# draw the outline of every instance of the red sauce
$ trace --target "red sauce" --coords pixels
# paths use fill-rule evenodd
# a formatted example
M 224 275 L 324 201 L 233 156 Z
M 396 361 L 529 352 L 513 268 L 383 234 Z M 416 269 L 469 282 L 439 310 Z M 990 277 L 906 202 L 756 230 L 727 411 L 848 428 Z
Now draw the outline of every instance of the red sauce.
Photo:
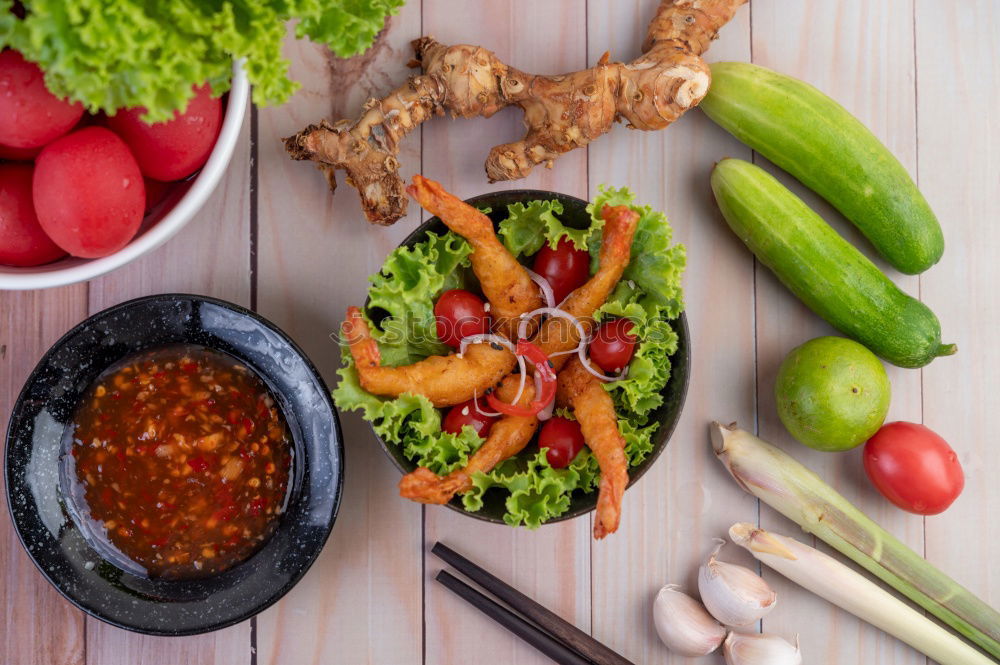
M 191 578 L 220 573 L 250 556 L 273 532 L 287 493 L 293 448 L 286 423 L 261 379 L 232 357 L 197 346 L 177 345 L 138 355 L 102 374 L 86 393 L 75 415 L 71 451 L 77 485 L 71 494 L 83 498 L 85 516 L 103 526 L 96 535 L 143 568 L 150 577 Z

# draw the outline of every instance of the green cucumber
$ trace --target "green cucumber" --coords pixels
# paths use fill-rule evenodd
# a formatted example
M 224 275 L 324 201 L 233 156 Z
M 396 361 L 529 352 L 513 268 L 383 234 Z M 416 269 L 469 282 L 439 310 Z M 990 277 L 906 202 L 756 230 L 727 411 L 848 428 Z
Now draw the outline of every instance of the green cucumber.
M 938 220 L 904 167 L 864 125 L 834 100 L 807 83 L 756 65 L 734 62 L 712 63 L 712 86 L 700 106 L 711 119 L 746 144 L 789 173 L 829 202 L 859 229 L 883 257 L 901 272 L 916 275 L 938 262 L 944 250 L 944 240 Z
M 936 357 L 956 353 L 956 345 L 942 345 L 938 318 L 924 304 L 903 292 L 856 248 L 845 240 L 805 203 L 763 169 L 742 160 L 724 159 L 715 166 L 711 176 L 711 184 L 716 200 L 729 226 L 759 260 L 773 272 L 783 284 L 815 312 L 844 334 L 856 340 L 887 361 L 901 367 L 914 368 L 925 366 Z

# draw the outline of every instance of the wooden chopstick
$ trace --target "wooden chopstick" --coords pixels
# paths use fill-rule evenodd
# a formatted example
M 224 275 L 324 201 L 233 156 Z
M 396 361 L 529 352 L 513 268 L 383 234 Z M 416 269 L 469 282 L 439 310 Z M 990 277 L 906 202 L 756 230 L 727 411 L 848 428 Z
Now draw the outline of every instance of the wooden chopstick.
M 533 622 L 559 642 L 588 660 L 595 665 L 634 665 L 633 663 L 566 621 L 538 603 L 497 578 L 448 547 L 438 542 L 433 547 L 431 552 L 497 598 Z
M 435 578 L 441 583 L 488 616 L 560 665 L 594 665 L 552 637 L 449 573 L 442 569 Z

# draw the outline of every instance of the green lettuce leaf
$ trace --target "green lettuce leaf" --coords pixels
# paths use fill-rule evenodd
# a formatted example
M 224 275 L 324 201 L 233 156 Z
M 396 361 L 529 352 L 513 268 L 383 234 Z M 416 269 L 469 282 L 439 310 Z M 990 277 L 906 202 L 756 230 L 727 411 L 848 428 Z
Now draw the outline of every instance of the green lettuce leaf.
M 587 449 L 583 451 L 564 469 L 553 469 L 549 464 L 543 450 L 526 459 L 516 457 L 504 461 L 487 474 L 478 473 L 473 476 L 473 489 L 462 496 L 464 509 L 475 512 L 483 506 L 483 496 L 488 489 L 496 488 L 507 493 L 504 521 L 511 526 L 525 525 L 529 528 L 537 528 L 543 523 L 566 512 L 570 505 L 572 493 L 576 490 L 591 491 L 596 487 L 599 471 L 596 461 Z
M 527 205 L 516 203 L 508 206 L 508 217 L 500 223 L 498 232 L 508 250 L 516 257 L 535 254 L 546 243 L 554 250 L 560 240 L 565 237 L 578 249 L 587 249 L 588 245 L 603 227 L 604 221 L 600 219 L 585 228 L 579 229 L 564 225 L 556 215 L 563 215 L 564 209 L 562 203 L 556 200 L 545 201 L 536 199 Z
M 626 188 L 600 186 L 598 195 L 587 209 L 595 223 L 601 222 L 600 213 L 604 206 L 628 205 L 639 213 L 640 217 L 632 247 L 630 262 L 623 275 L 623 281 L 635 283 L 643 293 L 665 308 L 666 318 L 675 319 L 684 309 L 681 280 L 686 263 L 686 252 L 683 245 L 671 244 L 673 232 L 666 217 L 662 212 L 653 210 L 651 206 L 639 206 L 634 204 L 635 195 Z M 590 244 L 590 248 L 595 267 L 600 246 L 600 236 L 595 235 Z
M 362 411 L 364 419 L 371 423 L 375 432 L 386 442 L 396 442 L 403 447 L 406 456 L 420 466 L 426 467 L 438 474 L 444 474 L 467 465 L 469 456 L 482 445 L 483 439 L 470 427 L 466 426 L 458 436 L 441 430 L 441 413 L 425 396 L 406 394 L 394 399 L 380 397 L 370 394 L 361 387 L 358 375 L 349 352 L 344 351 L 343 358 L 344 365 L 337 371 L 340 379 L 332 395 L 338 408 L 344 411 Z
M 119 108 L 146 107 L 146 121 L 155 122 L 171 119 L 175 111 L 185 109 L 193 94 L 192 87 L 208 82 L 217 96 L 229 88 L 233 61 L 243 59 L 256 104 L 284 103 L 299 86 L 288 78 L 289 63 L 281 54 L 288 20 L 297 19 L 296 34 L 329 46 L 338 56 L 347 57 L 367 49 L 389 15 L 395 14 L 405 0 L 227 0 L 223 2 L 177 0 L 21 0 L 26 13 L 23 19 L 11 12 L 12 0 L 0 0 L 0 49 L 10 46 L 43 69 L 47 86 L 55 95 L 82 103 L 92 112 L 103 111 L 113 115 Z
M 436 297 L 445 290 L 466 287 L 471 248 L 465 240 L 452 232 L 441 235 L 428 232 L 428 239 L 410 247 L 398 247 L 387 258 L 381 271 L 370 278 L 368 314 L 375 312 L 385 315 L 373 328 L 373 336 L 379 344 L 384 364 L 395 366 L 409 364 L 431 355 L 445 355 L 451 351 L 437 337 L 433 308 Z
M 473 489 L 462 496 L 464 509 L 475 512 L 483 507 L 485 493 L 491 489 L 507 492 L 504 520 L 509 526 L 525 526 L 530 529 L 538 528 L 541 524 L 565 513 L 569 509 L 574 491 L 589 493 L 596 490 L 600 479 L 600 471 L 595 457 L 586 449 L 582 450 L 566 469 L 554 469 L 549 465 L 544 448 L 525 460 L 519 457 L 506 460 L 488 473 L 478 473 L 473 476 Z M 619 428 L 626 442 L 625 450 L 631 466 L 641 463 L 653 450 L 652 436 L 659 423 L 637 428 L 626 419 L 619 419 Z M 571 414 L 564 412 L 562 416 L 572 418 Z
M 619 413 L 627 413 L 637 424 L 644 424 L 647 415 L 663 403 L 662 391 L 669 381 L 671 369 L 670 358 L 677 350 L 678 337 L 667 315 L 667 309 L 656 300 L 623 283 L 616 290 L 606 304 L 599 308 L 595 315 L 598 321 L 610 318 L 628 318 L 634 325 L 633 332 L 639 341 L 625 379 L 605 384 L 605 388 L 611 393 Z

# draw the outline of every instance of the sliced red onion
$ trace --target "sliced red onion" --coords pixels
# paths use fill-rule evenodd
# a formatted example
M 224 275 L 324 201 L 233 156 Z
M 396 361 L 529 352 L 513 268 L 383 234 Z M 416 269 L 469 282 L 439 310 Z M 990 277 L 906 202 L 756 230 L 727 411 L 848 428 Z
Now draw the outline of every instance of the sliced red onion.
M 555 400 L 555 396 L 553 396 L 552 400 L 536 414 L 536 418 L 541 421 L 545 421 L 551 418 L 554 410 Z M 533 375 L 536 399 L 541 394 L 542 390 L 542 383 L 541 372 L 535 371 Z M 532 363 L 533 367 L 537 368 L 537 365 L 529 359 L 528 362 Z
M 523 393 L 526 382 L 526 366 L 524 357 L 515 353 L 515 348 L 514 344 L 504 337 L 496 334 L 475 334 L 462 339 L 460 344 L 459 355 L 463 354 L 469 346 L 473 344 L 486 342 L 499 344 L 515 354 L 521 376 L 518 392 L 511 403 L 516 405 Z M 477 404 L 477 411 L 483 415 L 500 415 L 499 413 L 493 414 L 486 413 L 479 409 Z
M 555 398 L 553 395 L 553 399 L 542 409 L 536 414 L 537 420 L 544 422 L 551 418 L 554 410 L 555 402 Z M 540 374 L 536 372 L 534 375 L 534 379 L 536 395 L 541 393 L 541 386 L 542 382 Z
M 480 414 L 489 417 L 495 417 L 503 415 L 498 412 L 491 412 L 485 411 L 479 406 L 478 396 L 474 390 L 474 395 L 473 402 L 475 410 Z
M 566 319 L 573 325 L 576 330 L 581 341 L 586 337 L 586 332 L 581 322 L 571 314 L 563 310 L 553 307 L 542 307 L 522 315 L 521 320 L 518 326 L 517 335 L 519 339 L 525 338 L 528 324 L 537 315 L 547 315 Z M 556 356 L 575 352 L 575 348 L 573 351 L 567 351 L 550 354 Z
M 525 267 L 525 270 L 533 281 L 539 286 L 546 304 L 550 308 L 555 307 L 554 293 L 552 287 L 546 279 L 537 273 Z
M 517 405 L 523 393 L 526 382 L 526 365 L 524 356 L 520 355 L 516 355 L 517 360 L 520 372 L 520 378 L 519 387 L 516 395 L 511 402 L 512 405 Z
M 581 344 L 577 350 L 579 360 L 585 369 L 590 373 L 601 380 L 607 382 L 611 382 L 620 380 L 626 377 L 628 372 L 628 365 L 617 374 L 613 376 L 608 376 L 602 372 L 596 369 L 590 364 L 590 360 L 586 353 L 590 340 L 587 340 L 586 344 Z

